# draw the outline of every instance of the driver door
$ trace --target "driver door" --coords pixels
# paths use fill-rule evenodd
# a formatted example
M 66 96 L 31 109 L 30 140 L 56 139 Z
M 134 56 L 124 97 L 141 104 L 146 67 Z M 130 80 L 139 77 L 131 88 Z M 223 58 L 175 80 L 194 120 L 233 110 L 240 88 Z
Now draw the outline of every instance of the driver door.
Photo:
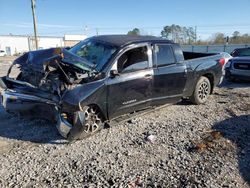
M 147 44 L 141 44 L 128 49 L 124 52 L 119 55 L 113 66 L 111 70 L 117 70 L 119 75 L 113 77 L 109 77 L 107 82 L 108 94 L 108 109 L 109 119 L 116 117 L 146 108 L 150 105 L 151 94 L 153 73 L 152 64 L 152 54 L 151 50 Z

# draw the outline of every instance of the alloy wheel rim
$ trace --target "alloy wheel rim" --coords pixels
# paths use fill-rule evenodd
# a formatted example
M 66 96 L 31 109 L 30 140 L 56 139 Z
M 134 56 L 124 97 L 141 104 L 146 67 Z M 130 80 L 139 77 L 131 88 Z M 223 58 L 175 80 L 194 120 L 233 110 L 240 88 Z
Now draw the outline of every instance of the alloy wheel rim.
M 207 82 L 202 82 L 199 87 L 198 92 L 198 96 L 202 101 L 206 100 L 208 96 L 210 91 L 209 90 L 209 86 Z
M 91 107 L 89 107 L 85 112 L 85 127 L 84 131 L 87 133 L 93 133 L 99 130 L 100 125 L 102 121 L 101 122 L 100 114 L 96 111 L 98 110 Z

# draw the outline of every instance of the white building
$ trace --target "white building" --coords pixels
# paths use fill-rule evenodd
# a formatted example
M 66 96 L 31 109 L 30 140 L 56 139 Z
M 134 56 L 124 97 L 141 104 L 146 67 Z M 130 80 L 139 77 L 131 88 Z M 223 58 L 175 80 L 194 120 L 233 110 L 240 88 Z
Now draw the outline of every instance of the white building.
M 5 51 L 7 55 L 11 55 L 23 53 L 29 51 L 35 50 L 35 42 L 34 37 L 21 35 L 0 35 L 0 50 L 4 50 Z M 42 36 L 38 37 L 38 48 L 40 49 L 44 49 L 48 48 L 57 47 L 71 46 L 88 37 L 84 35 L 65 35 L 65 37 L 60 37 Z
M 21 53 L 27 51 L 29 51 L 29 46 L 28 37 L 26 36 L 19 36 L 7 35 L 3 35 L 5 36 L 0 36 L 0 49 L 5 51 L 7 54 L 8 55 L 12 55 L 19 52 Z
M 67 46 L 72 46 L 79 42 L 80 41 L 85 39 L 88 37 L 85 35 L 65 35 L 64 38 L 64 45 Z

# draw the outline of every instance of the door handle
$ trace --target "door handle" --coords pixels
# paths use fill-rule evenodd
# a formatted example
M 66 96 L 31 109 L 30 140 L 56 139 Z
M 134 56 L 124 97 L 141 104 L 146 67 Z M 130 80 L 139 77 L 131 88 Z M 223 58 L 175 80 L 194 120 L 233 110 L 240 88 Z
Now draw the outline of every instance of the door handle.
M 146 74 L 145 77 L 148 78 L 152 77 L 152 74 Z

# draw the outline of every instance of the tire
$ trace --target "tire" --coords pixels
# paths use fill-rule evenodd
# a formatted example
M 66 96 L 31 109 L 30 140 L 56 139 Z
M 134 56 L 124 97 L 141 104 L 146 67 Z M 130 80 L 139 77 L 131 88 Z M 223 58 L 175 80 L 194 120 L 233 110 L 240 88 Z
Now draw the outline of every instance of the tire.
M 93 135 L 99 131 L 103 128 L 104 128 L 104 124 L 103 119 L 100 112 L 98 108 L 94 106 L 88 106 L 83 108 L 83 111 L 79 111 L 74 113 L 73 127 L 69 133 L 68 138 L 69 141 L 75 140 L 84 139 Z
M 210 96 L 211 90 L 211 84 L 208 78 L 203 76 L 199 78 L 197 82 L 193 93 L 191 97 L 190 98 L 191 102 L 198 105 L 199 104 L 203 104 L 207 101 L 209 94 Z

